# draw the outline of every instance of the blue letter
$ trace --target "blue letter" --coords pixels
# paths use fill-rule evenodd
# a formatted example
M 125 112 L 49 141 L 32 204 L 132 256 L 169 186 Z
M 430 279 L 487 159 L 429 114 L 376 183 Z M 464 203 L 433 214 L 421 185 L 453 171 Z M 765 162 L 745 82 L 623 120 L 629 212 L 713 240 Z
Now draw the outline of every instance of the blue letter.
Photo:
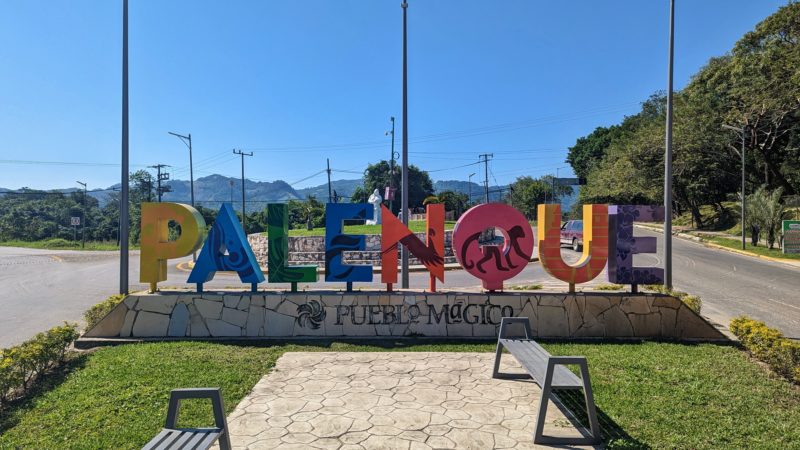
M 351 235 L 343 234 L 343 220 L 366 220 L 368 211 L 373 209 L 372 204 L 336 203 L 327 203 L 326 208 L 325 263 L 325 281 L 330 282 L 371 282 L 373 278 L 372 265 L 344 265 L 343 260 L 343 251 L 363 251 L 366 246 L 365 235 Z
M 188 283 L 198 283 L 198 292 L 202 292 L 202 284 L 213 279 L 216 271 L 236 271 L 243 283 L 250 283 L 254 292 L 257 284 L 264 281 L 265 279 L 239 222 L 230 204 L 224 203 L 221 208 L 198 257 L 195 266 L 188 279 Z

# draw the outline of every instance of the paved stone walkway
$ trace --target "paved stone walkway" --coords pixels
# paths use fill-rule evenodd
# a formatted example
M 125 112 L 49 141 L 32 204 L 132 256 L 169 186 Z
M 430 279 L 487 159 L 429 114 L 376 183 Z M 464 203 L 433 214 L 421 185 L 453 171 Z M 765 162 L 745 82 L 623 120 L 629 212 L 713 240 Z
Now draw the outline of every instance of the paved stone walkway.
M 440 449 L 543 448 L 532 444 L 532 434 L 541 390 L 528 380 L 496 380 L 491 378 L 493 355 L 484 353 L 375 353 L 287 353 L 279 359 L 275 368 L 261 380 L 228 418 L 234 449 L 335 449 L 344 450 L 367 449 Z M 558 408 L 550 401 L 545 434 L 560 436 L 575 436 L 579 434 Z M 503 358 L 503 370 L 522 371 L 520 367 L 510 355 Z

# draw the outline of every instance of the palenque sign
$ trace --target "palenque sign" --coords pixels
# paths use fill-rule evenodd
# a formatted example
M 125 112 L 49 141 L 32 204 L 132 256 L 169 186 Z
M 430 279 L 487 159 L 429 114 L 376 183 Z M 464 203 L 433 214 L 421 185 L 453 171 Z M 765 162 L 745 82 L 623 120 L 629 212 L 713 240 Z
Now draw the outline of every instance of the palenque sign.
M 584 205 L 583 255 L 578 262 L 571 265 L 564 262 L 560 252 L 561 210 L 558 204 L 538 205 L 539 226 L 536 238 L 529 223 L 519 211 L 506 204 L 490 203 L 475 206 L 462 215 L 453 229 L 453 249 L 458 263 L 469 273 L 479 279 L 487 291 L 502 291 L 504 282 L 525 270 L 536 246 L 541 264 L 550 275 L 571 285 L 590 282 L 609 264 L 608 277 L 610 282 L 622 284 L 661 284 L 663 279 L 663 269 L 652 267 L 634 267 L 632 261 L 634 253 L 655 253 L 655 238 L 633 237 L 633 223 L 664 220 L 664 208 L 659 206 L 615 205 Z M 149 283 L 151 291 L 155 291 L 159 282 L 167 280 L 167 260 L 188 255 L 200 249 L 197 261 L 188 279 L 201 292 L 204 283 L 212 280 L 216 271 L 235 271 L 243 283 L 249 283 L 254 292 L 259 283 L 290 283 L 294 291 L 298 282 L 317 282 L 316 266 L 296 266 L 288 264 L 288 207 L 284 204 L 268 204 L 268 280 L 264 275 L 231 206 L 224 203 L 204 243 L 202 239 L 206 224 L 198 211 L 188 205 L 176 203 L 142 203 L 140 281 Z M 436 279 L 444 283 L 444 205 L 427 205 L 427 234 L 424 243 L 384 207 L 381 234 L 381 280 L 390 292 L 397 281 L 398 269 L 397 265 L 398 245 L 402 245 L 426 267 L 430 275 L 430 291 L 436 291 Z M 348 284 L 373 281 L 373 267 L 369 265 L 353 265 L 344 263 L 344 252 L 365 250 L 365 235 L 344 234 L 343 222 L 347 220 L 367 220 L 374 206 L 366 203 L 328 203 L 326 207 L 325 282 Z M 378 316 L 393 320 L 410 320 L 412 311 L 369 311 L 369 316 L 353 306 L 336 311 L 341 320 Z M 481 234 L 488 228 L 499 229 L 505 238 L 502 245 L 482 245 L 479 241 Z M 168 240 L 170 220 L 180 225 L 182 234 L 174 241 Z M 479 320 L 486 320 L 484 311 L 478 311 Z M 472 321 L 473 312 L 466 313 Z

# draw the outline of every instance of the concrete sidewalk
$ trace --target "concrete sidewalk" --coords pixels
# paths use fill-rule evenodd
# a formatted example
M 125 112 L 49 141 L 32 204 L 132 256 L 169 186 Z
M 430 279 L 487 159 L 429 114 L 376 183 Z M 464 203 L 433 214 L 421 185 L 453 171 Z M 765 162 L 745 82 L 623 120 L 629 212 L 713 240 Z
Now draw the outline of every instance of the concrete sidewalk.
M 238 450 L 273 449 L 305 449 L 312 448 L 345 450 L 368 449 L 476 449 L 509 448 L 529 449 L 546 447 L 533 444 L 532 438 L 541 389 L 529 380 L 498 380 L 491 377 L 494 354 L 476 353 L 373 352 L 369 353 L 336 352 L 332 353 L 286 353 L 278 360 L 275 368 L 259 382 L 228 418 L 233 448 Z M 556 436 L 581 436 L 554 402 L 549 403 L 544 434 Z M 505 355 L 502 371 L 523 372 L 512 356 Z

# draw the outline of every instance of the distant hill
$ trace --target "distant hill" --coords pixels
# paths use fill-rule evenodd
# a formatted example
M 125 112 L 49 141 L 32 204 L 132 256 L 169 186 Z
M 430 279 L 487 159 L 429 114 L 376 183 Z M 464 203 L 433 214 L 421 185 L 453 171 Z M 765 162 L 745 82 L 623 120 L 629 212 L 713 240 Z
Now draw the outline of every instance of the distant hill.
M 194 183 L 195 199 L 196 204 L 211 208 L 216 208 L 223 202 L 233 201 L 235 205 L 241 203 L 241 180 L 237 178 L 227 177 L 220 175 L 212 175 L 196 179 Z M 304 198 L 285 181 L 264 182 L 245 179 L 245 192 L 248 203 L 252 203 L 257 207 L 262 207 L 269 203 L 281 203 L 293 199 L 299 199 Z M 173 190 L 164 194 L 163 201 L 189 203 L 191 198 L 190 189 L 190 180 L 171 180 L 167 183 Z
M 331 183 L 332 190 L 336 192 L 341 197 L 345 197 L 346 200 L 351 196 L 357 186 L 363 186 L 363 179 L 353 179 L 351 180 L 332 180 Z M 327 202 L 328 198 L 328 185 L 326 183 L 318 186 L 299 189 L 295 192 L 303 199 L 312 194 L 318 201 Z

